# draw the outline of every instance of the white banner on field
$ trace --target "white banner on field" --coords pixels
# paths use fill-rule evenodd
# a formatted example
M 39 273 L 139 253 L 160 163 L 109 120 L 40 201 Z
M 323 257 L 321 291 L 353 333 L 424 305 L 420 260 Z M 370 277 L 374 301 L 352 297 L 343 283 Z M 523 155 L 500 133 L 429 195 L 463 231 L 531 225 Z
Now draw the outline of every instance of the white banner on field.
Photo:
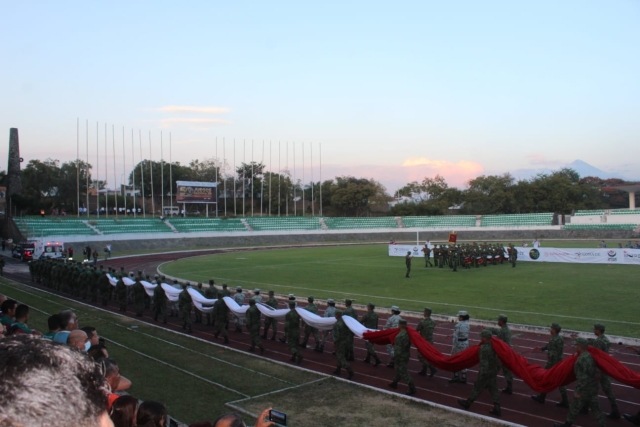
M 415 257 L 424 257 L 424 252 L 422 252 L 423 245 L 403 245 L 390 244 L 388 247 L 388 252 L 389 256 L 404 257 L 407 255 L 407 252 L 411 252 L 411 255 Z M 430 256 L 433 257 L 433 251 Z
M 640 265 L 640 249 L 614 248 L 596 248 L 592 249 L 586 248 L 518 248 L 518 261 L 535 262 L 574 263 L 593 264 L 630 264 Z

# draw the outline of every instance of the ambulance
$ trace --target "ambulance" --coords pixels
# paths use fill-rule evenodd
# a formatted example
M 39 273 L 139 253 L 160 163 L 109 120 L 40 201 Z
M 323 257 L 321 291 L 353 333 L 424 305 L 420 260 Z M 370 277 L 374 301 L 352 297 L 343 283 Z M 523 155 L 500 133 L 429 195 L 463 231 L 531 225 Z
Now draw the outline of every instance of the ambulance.
M 35 241 L 35 247 L 33 255 L 33 259 L 50 258 L 61 258 L 65 256 L 64 254 L 65 250 L 64 246 L 64 242 L 51 241 L 47 242 L 41 241 Z

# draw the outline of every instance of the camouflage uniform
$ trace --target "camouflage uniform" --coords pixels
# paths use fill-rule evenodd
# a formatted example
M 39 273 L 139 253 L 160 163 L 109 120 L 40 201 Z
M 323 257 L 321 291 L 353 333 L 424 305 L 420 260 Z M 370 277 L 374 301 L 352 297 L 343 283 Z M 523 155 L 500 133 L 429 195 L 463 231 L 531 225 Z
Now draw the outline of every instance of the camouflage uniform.
M 209 285 L 209 287 L 204 290 L 204 297 L 208 299 L 216 299 L 217 297 L 217 290 L 215 287 L 213 280 L 210 280 Z M 206 323 L 207 325 L 211 325 L 213 320 L 213 313 L 206 313 Z
M 394 356 L 395 374 L 393 382 L 389 386 L 395 389 L 397 386 L 398 381 L 404 381 L 409 387 L 409 391 L 407 394 L 411 395 L 416 393 L 416 389 L 413 380 L 409 374 L 408 369 L 408 364 L 410 357 L 410 351 L 411 343 L 406 329 L 401 329 L 395 338 L 394 349 Z M 402 322 L 406 322 L 403 319 Z
M 610 418 L 616 419 L 620 417 L 619 408 L 618 410 L 616 399 L 611 387 L 611 382 L 609 376 L 603 373 L 598 370 L 600 377 L 599 382 L 603 392 L 607 397 L 611 405 L 611 411 Z M 592 338 L 587 339 L 588 344 L 609 354 L 610 346 L 610 342 L 604 333 L 604 326 L 600 325 L 595 326 L 602 326 L 603 333 L 594 339 Z
M 154 321 L 158 321 L 158 318 L 161 314 L 163 318 L 163 323 L 167 323 L 167 299 L 166 293 L 160 284 L 157 285 L 154 291 L 153 301 L 153 305 Z
M 544 368 L 549 369 L 559 363 L 563 359 L 564 339 L 558 334 L 552 336 L 547 345 L 541 348 L 543 351 L 547 351 L 547 361 Z M 567 391 L 566 387 L 562 386 L 558 388 L 562 398 L 562 401 L 557 404 L 557 406 L 565 407 L 569 407 L 568 400 Z M 541 403 L 544 403 L 546 397 L 546 393 L 539 393 L 541 394 L 532 396 L 533 399 Z M 552 326 L 559 334 L 560 330 L 560 325 L 554 324 Z
M 119 311 L 126 312 L 127 300 L 127 288 L 123 281 L 122 276 L 119 276 L 115 289 L 115 293 L 119 304 Z
M 299 352 L 298 347 L 300 335 L 300 318 L 299 314 L 295 311 L 295 305 L 290 303 L 290 311 L 286 314 L 285 321 L 285 336 L 289 344 L 289 346 L 292 356 L 290 361 L 295 361 L 297 357 L 298 365 L 302 360 L 302 356 Z
M 229 310 L 225 302 L 224 302 L 222 293 L 218 293 L 218 299 L 214 305 L 213 313 L 214 315 L 214 335 L 216 339 L 221 332 L 224 339 L 224 343 L 228 343 L 227 325 L 229 320 L 228 317 Z
M 277 333 L 277 319 L 269 317 L 265 317 L 263 339 L 267 339 L 267 335 L 270 328 L 273 327 L 273 334 L 271 338 L 273 340 L 275 340 Z M 278 302 L 271 293 L 266 302 L 267 305 L 277 310 Z
M 411 267 L 411 263 L 412 259 L 410 251 L 405 257 L 406 271 L 406 273 L 405 277 L 408 278 L 410 277 Z
M 367 306 L 371 308 L 361 317 L 360 323 L 367 328 L 377 330 L 379 326 L 379 319 L 377 314 L 373 311 L 374 305 L 371 303 Z M 367 350 L 367 355 L 363 362 L 369 363 L 372 356 L 375 361 L 375 366 L 378 366 L 381 362 L 378 356 L 372 343 L 365 341 L 365 345 Z
M 352 331 L 347 327 L 347 360 L 352 361 L 354 360 L 354 335 Z M 343 315 L 351 317 L 358 321 L 358 315 L 355 309 L 351 305 L 351 300 L 346 300 L 346 307 L 343 311 Z
M 105 272 L 103 272 L 98 279 L 98 289 L 100 294 L 101 302 L 102 306 L 107 306 L 112 286 Z
M 182 292 L 179 294 L 178 305 L 179 310 L 183 318 L 183 323 L 182 328 L 184 329 L 188 327 L 188 331 L 192 333 L 191 317 L 192 303 L 192 299 L 190 295 L 187 290 L 187 285 L 183 285 Z
M 511 336 L 510 329 L 505 322 L 505 325 L 499 328 L 490 328 L 491 334 L 498 336 L 496 337 L 510 346 Z M 505 378 L 507 382 L 507 388 L 502 391 L 507 394 L 511 394 L 512 392 L 513 374 L 509 369 L 502 365 L 502 371 Z
M 336 317 L 337 321 L 334 325 L 333 330 L 334 347 L 337 358 L 337 363 L 336 370 L 332 373 L 335 375 L 340 375 L 342 368 L 346 369 L 349 374 L 349 379 L 353 378 L 354 372 L 347 361 L 348 343 L 348 335 L 350 331 L 342 319 L 342 311 L 336 311 Z
M 202 312 L 196 307 L 194 307 L 195 321 L 195 323 L 202 323 Z M 204 296 L 204 293 L 202 289 L 202 283 L 198 283 L 196 288 L 195 289 L 197 292 Z
M 256 305 L 255 300 L 250 300 L 250 306 L 246 313 L 247 328 L 248 328 L 250 333 L 251 339 L 251 344 L 250 351 L 254 351 L 255 347 L 258 347 L 263 354 L 264 348 L 260 341 L 260 335 L 259 335 L 261 323 L 261 313 Z
M 241 289 L 239 289 L 233 298 L 240 307 L 244 304 L 245 296 Z M 234 315 L 235 323 L 237 332 L 241 332 L 242 328 L 244 324 L 244 319 Z
M 586 349 L 579 356 L 574 365 L 574 371 L 576 375 L 577 383 L 575 390 L 575 397 L 570 406 L 569 413 L 566 420 L 569 424 L 574 422 L 578 414 L 583 407 L 588 406 L 591 410 L 597 421 L 599 426 L 604 427 L 605 423 L 604 415 L 602 414 L 598 400 L 598 381 L 596 378 L 597 370 L 595 362 Z
M 422 319 L 418 325 L 416 329 L 425 340 L 433 345 L 434 339 L 434 332 L 436 325 L 435 321 L 429 316 Z M 421 363 L 423 367 L 419 374 L 420 375 L 425 376 L 428 368 L 431 372 L 431 377 L 433 377 L 437 371 L 435 367 L 429 364 L 427 360 L 418 352 L 418 358 Z M 432 310 L 428 309 L 430 315 Z
M 328 305 L 325 310 L 323 314 L 324 318 L 335 317 L 335 314 L 336 310 L 334 305 Z M 323 335 L 322 342 L 318 351 L 319 352 L 323 352 L 328 336 L 333 332 L 330 330 L 325 330 L 324 332 L 323 330 Z M 328 298 L 327 303 L 333 303 L 333 299 L 329 299 Z
M 140 281 L 142 278 L 138 277 L 135 282 L 132 286 L 133 297 L 134 301 L 134 305 L 137 317 L 142 317 L 144 309 L 145 301 L 145 296 L 146 292 L 144 287 Z
M 462 320 L 455 325 L 453 334 L 452 339 L 452 355 L 459 353 L 465 350 L 469 347 L 468 335 L 469 335 L 470 328 L 468 320 Z M 465 369 L 459 372 L 455 372 L 451 382 L 466 382 L 466 376 L 467 370 Z M 465 314 L 462 316 L 466 316 L 466 311 Z
M 491 339 L 491 331 L 485 328 L 480 335 L 483 340 L 489 338 L 488 342 L 483 341 L 480 347 L 479 354 L 479 368 L 477 378 L 470 396 L 467 400 L 459 399 L 458 403 L 466 409 L 469 409 L 471 405 L 479 396 L 483 390 L 488 389 L 495 407 L 489 412 L 494 415 L 501 416 L 500 399 L 500 393 L 497 386 L 497 374 L 500 368 L 500 361 L 492 346 Z
M 400 316 L 398 307 L 394 306 L 393 305 L 392 310 L 393 314 L 388 318 L 385 324 L 384 329 L 388 329 L 397 328 L 400 320 L 402 320 L 401 316 Z M 393 367 L 394 365 L 394 346 L 388 343 L 387 348 L 387 352 L 391 358 L 390 363 L 386 366 Z M 394 312 L 397 311 L 397 313 Z
M 425 262 L 425 267 L 433 267 L 433 263 L 432 265 L 430 258 L 431 250 L 426 243 L 424 247 L 422 250 L 424 254 Z
M 303 341 L 301 345 L 304 348 L 306 348 L 310 335 L 313 335 L 315 344 L 315 348 L 318 349 L 320 345 L 320 341 L 318 333 L 318 329 L 311 326 L 305 323 L 304 330 L 304 336 Z M 304 309 L 314 314 L 317 314 L 318 309 L 314 302 L 313 296 L 308 298 L 309 304 Z

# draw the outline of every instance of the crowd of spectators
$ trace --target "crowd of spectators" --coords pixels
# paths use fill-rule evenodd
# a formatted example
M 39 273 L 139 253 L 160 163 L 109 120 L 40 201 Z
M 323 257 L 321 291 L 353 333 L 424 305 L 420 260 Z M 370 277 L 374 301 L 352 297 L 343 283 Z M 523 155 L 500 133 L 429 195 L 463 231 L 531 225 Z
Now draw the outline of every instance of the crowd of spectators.
M 0 379 L 0 426 L 7 427 L 29 426 L 36 427 L 112 427 L 179 427 L 179 423 L 168 415 L 164 404 L 154 401 L 142 401 L 128 393 L 132 385 L 131 381 L 122 375 L 117 361 L 109 357 L 106 343 L 94 326 L 79 327 L 78 315 L 71 310 L 65 310 L 50 316 L 47 322 L 49 331 L 44 334 L 28 326 L 30 307 L 0 294 Z M 197 423 L 197 427 L 241 427 L 245 425 L 238 413 L 224 414 L 214 421 Z M 258 417 L 255 427 L 275 426 L 273 422 L 265 421 L 270 407 Z

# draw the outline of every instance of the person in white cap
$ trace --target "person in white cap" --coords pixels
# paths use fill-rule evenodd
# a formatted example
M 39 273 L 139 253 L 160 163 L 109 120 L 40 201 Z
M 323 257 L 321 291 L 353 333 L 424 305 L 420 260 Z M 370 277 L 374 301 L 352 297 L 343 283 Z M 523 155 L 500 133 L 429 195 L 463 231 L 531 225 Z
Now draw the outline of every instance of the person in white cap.
M 260 294 L 260 289 L 257 288 L 253 290 L 254 294 L 253 300 L 255 300 L 256 304 L 258 304 L 262 303 L 262 297 Z
M 469 345 L 468 337 L 470 328 L 469 323 L 469 316 L 467 311 L 461 310 L 458 313 L 458 322 L 455 327 L 452 337 L 453 340 L 452 345 L 452 351 L 451 355 L 454 355 L 467 349 Z M 454 372 L 453 378 L 448 382 L 453 383 L 461 383 L 466 384 L 466 376 L 467 370 L 465 369 L 460 372 Z
M 324 317 L 326 318 L 335 317 L 335 312 L 336 310 L 335 305 L 335 301 L 330 297 L 327 301 L 327 307 L 324 312 Z M 319 348 L 314 349 L 314 351 L 321 353 L 323 352 L 329 334 L 333 334 L 331 330 L 324 330 L 323 335 L 322 342 Z
M 234 299 L 236 303 L 240 306 L 244 305 L 245 295 L 242 290 L 242 287 L 238 286 L 236 288 L 236 294 L 234 295 Z M 242 319 L 238 316 L 234 315 L 234 322 L 236 326 L 236 332 L 242 332 L 242 328 L 244 324 L 244 319 Z
M 399 307 L 394 305 L 391 308 L 392 315 L 388 318 L 384 328 L 385 329 L 397 328 L 401 319 Z M 395 367 L 394 358 L 394 346 L 388 343 L 387 348 L 387 352 L 390 357 L 390 361 L 387 365 L 387 367 L 393 368 Z

